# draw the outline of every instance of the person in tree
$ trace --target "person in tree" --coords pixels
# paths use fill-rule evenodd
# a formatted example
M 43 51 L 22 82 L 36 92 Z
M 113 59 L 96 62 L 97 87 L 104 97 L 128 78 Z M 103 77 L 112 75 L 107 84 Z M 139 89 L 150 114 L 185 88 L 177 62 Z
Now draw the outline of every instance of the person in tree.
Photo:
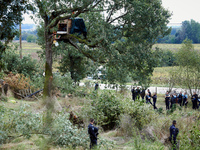
M 132 95 L 132 100 L 134 100 L 135 102 L 136 94 L 135 87 L 133 87 L 131 91 Z
M 177 142 L 176 139 L 179 132 L 178 128 L 174 127 L 176 126 L 176 120 L 173 120 L 172 124 L 169 129 L 170 131 L 170 135 L 169 139 L 172 144 L 173 150 L 176 150 L 177 146 Z
M 165 98 L 166 110 L 169 110 L 170 97 L 169 93 L 167 92 L 166 91 Z
M 98 132 L 98 128 L 93 126 L 94 122 L 94 119 L 90 119 L 90 124 L 88 126 L 88 132 L 90 139 L 90 149 L 95 148 L 97 145 L 97 137 L 99 133 Z
M 99 85 L 97 81 L 95 85 L 95 90 L 98 90 Z
M 182 105 L 182 103 L 183 99 L 182 101 L 183 96 L 182 92 L 180 92 L 177 97 L 178 98 L 178 102 L 181 107 Z
M 197 96 L 196 92 L 194 92 L 191 99 L 192 99 L 193 108 L 192 106 L 193 109 L 197 109 L 197 108 L 198 94 Z
M 182 103 L 183 107 L 185 104 L 185 107 L 187 107 L 188 101 L 188 96 L 186 92 L 185 92 L 183 96 L 183 105 Z
M 140 88 L 138 86 L 135 92 L 136 93 L 135 96 L 136 94 L 136 99 L 139 100 L 140 96 Z
M 157 109 L 156 104 L 157 98 L 157 94 L 156 91 L 152 97 L 153 99 L 153 103 L 154 109 Z

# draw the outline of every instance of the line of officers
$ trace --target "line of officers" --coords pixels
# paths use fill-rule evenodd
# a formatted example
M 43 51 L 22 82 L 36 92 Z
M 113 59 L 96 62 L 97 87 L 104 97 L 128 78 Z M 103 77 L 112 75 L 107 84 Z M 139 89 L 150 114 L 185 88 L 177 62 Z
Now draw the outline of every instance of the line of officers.
M 185 93 L 179 92 L 181 93 L 176 94 L 176 92 L 169 94 L 169 92 L 166 92 L 165 96 L 165 100 L 166 110 L 167 110 L 173 107 L 173 105 L 177 103 L 181 106 L 183 106 L 187 107 L 188 101 L 188 96 L 186 92 Z M 132 100 L 139 100 L 140 98 L 141 97 L 143 101 L 145 97 L 146 99 L 146 103 L 150 103 L 149 104 L 153 105 L 154 109 L 157 109 L 156 105 L 157 97 L 157 93 L 154 93 L 153 96 L 148 88 L 147 90 L 147 94 L 145 94 L 145 89 L 142 89 L 142 90 L 138 87 L 137 86 L 136 90 L 134 86 L 131 91 L 132 95 Z M 194 109 L 198 109 L 200 106 L 200 96 L 199 98 L 195 91 L 191 97 L 192 107 Z M 152 104 L 151 99 L 152 97 L 153 101 L 153 104 Z M 199 106 L 198 104 L 199 101 Z
M 176 93 L 175 91 L 173 94 L 169 94 L 169 92 L 166 92 L 165 97 L 166 110 L 170 109 L 170 107 L 171 109 L 173 105 L 177 103 L 181 106 L 183 106 L 187 107 L 188 101 L 188 96 L 186 92 L 184 94 L 181 92 L 177 94 Z M 200 102 L 197 94 L 195 93 L 197 92 L 194 92 L 191 98 L 192 106 L 193 109 L 198 109 L 200 105 Z M 198 106 L 198 102 L 199 100 L 199 104 Z
M 157 109 L 156 105 L 157 97 L 157 93 L 155 93 L 152 95 L 149 89 L 147 89 L 147 93 L 145 97 L 145 89 L 140 90 L 139 86 L 138 88 L 137 86 L 136 90 L 134 86 L 131 91 L 132 95 L 132 100 L 136 101 L 134 100 L 139 100 L 141 96 L 142 100 L 144 100 L 144 98 L 146 98 L 146 102 L 147 104 L 151 104 L 154 108 L 155 109 Z M 151 98 L 153 99 L 153 103 L 151 102 Z

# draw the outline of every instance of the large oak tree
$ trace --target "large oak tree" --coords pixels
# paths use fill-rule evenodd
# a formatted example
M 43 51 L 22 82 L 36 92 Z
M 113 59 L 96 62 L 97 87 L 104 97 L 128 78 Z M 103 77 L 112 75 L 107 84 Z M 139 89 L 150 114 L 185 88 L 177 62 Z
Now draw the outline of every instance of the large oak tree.
M 139 74 L 142 78 L 144 75 L 148 75 L 153 71 L 154 57 L 151 48 L 159 36 L 163 36 L 169 33 L 169 29 L 167 27 L 168 20 L 170 16 L 169 12 L 163 8 L 160 0 L 50 0 L 33 0 L 35 6 L 38 12 L 38 17 L 40 17 L 44 23 L 45 53 L 46 60 L 45 69 L 44 97 L 51 97 L 52 82 L 53 78 L 52 72 L 53 54 L 53 31 L 52 29 L 56 27 L 59 21 L 70 18 L 81 17 L 85 20 L 88 34 L 87 39 L 85 39 L 78 35 L 74 34 L 69 34 L 64 36 L 65 42 L 75 47 L 80 53 L 96 62 L 104 63 L 107 68 L 111 68 L 113 70 L 123 70 L 119 74 L 131 72 Z

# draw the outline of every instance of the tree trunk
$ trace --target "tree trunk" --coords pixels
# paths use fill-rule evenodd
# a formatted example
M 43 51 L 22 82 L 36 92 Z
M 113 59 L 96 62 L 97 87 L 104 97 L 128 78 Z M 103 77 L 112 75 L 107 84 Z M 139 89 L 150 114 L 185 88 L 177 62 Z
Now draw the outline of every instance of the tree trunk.
M 47 28 L 47 23 L 45 23 L 45 43 L 46 49 L 45 47 L 46 56 L 45 71 L 45 79 L 44 86 L 43 97 L 45 100 L 48 96 L 49 98 L 51 97 L 52 83 L 53 79 L 52 68 L 52 36 L 48 29 Z

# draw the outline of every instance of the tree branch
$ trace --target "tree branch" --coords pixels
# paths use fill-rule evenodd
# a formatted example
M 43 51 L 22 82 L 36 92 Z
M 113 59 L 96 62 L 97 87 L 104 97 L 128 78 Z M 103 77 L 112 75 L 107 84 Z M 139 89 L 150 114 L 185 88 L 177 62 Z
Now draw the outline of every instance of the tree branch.
M 88 58 L 89 58 L 95 62 L 97 62 L 98 60 L 90 54 L 86 52 L 81 49 L 74 43 L 73 42 L 71 39 L 69 39 L 69 43 L 74 47 L 77 49 L 78 49 L 78 51 L 84 55 Z M 98 62 L 102 63 L 104 63 L 106 62 L 102 60 Z
M 126 13 L 122 15 L 117 17 L 109 22 L 109 24 L 113 23 L 114 21 L 125 16 L 126 15 L 128 14 Z

